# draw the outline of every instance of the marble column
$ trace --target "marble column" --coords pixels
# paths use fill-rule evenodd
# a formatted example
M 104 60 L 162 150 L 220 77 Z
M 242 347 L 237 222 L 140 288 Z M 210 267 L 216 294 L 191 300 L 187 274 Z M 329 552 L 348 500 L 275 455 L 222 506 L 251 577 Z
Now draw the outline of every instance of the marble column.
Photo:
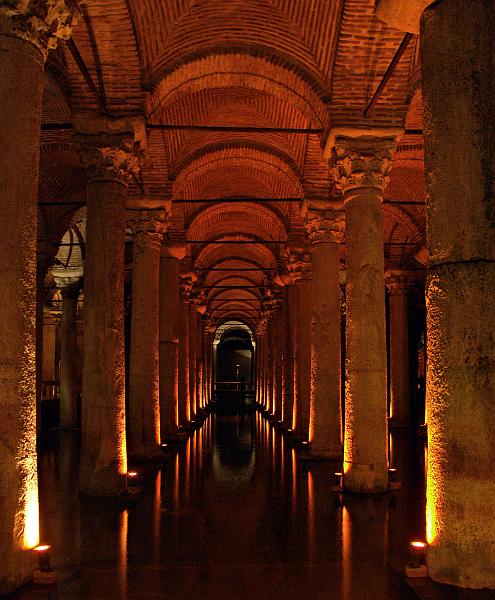
M 311 297 L 311 396 L 310 400 L 309 453 L 316 457 L 337 459 L 342 457 L 341 431 L 341 365 L 340 298 L 340 244 L 343 238 L 343 215 L 342 211 L 322 210 L 310 210 L 306 216 L 305 223 L 308 236 L 312 244 L 312 261 L 313 273 Z
M 131 324 L 128 411 L 128 455 L 139 460 L 153 459 L 160 456 L 160 420 L 159 383 L 159 303 L 160 281 L 160 255 L 162 239 L 169 223 L 167 211 L 158 209 L 129 210 L 127 223 L 134 233 L 133 245 L 132 303 Z
M 294 419 L 293 428 L 297 437 L 307 441 L 309 433 L 310 401 L 311 373 L 311 294 L 312 290 L 311 275 L 311 253 L 304 251 L 295 253 L 291 251 L 288 268 L 296 282 L 294 293 L 295 312 L 291 316 L 295 331 L 294 364 Z
M 188 304 L 189 339 L 189 389 L 191 413 L 191 420 L 194 420 L 197 410 L 196 381 L 197 377 L 196 366 L 196 340 L 197 336 L 196 323 L 196 313 L 191 304 L 191 297 Z
M 0 223 L 0 275 L 2 286 L 0 301 L 0 445 L 2 449 L 0 463 L 0 540 L 2 551 L 0 558 L 0 595 L 29 580 L 33 569 L 33 553 L 26 550 L 38 544 L 38 493 L 36 451 L 36 345 L 35 334 L 36 312 L 36 230 L 41 111 L 44 76 L 44 62 L 49 48 L 54 46 L 57 38 L 69 35 L 75 8 L 62 1 L 55 2 L 66 12 L 48 10 L 48 1 L 0 0 L 0 104 L 1 110 L 0 139 L 0 201 L 2 212 Z
M 409 355 L 408 315 L 407 306 L 407 292 L 413 280 L 412 274 L 395 270 L 389 270 L 385 275 L 385 283 L 389 291 L 389 344 L 390 364 L 389 368 L 390 376 L 390 407 L 389 414 L 391 426 L 409 426 L 411 422 L 410 389 Z
M 295 357 L 294 353 L 295 347 L 295 322 L 297 313 L 296 310 L 296 287 L 292 283 L 285 286 L 284 314 L 285 332 L 284 346 L 285 344 L 284 365 L 284 396 L 283 419 L 283 427 L 288 430 L 292 430 L 294 423 L 295 376 Z
M 159 381 L 161 440 L 177 439 L 178 435 L 177 428 L 180 422 L 179 407 L 179 334 L 181 314 L 179 287 L 179 261 L 185 256 L 185 244 L 165 241 L 162 246 L 160 262 L 159 341 Z
M 434 4 L 423 13 L 421 24 L 421 54 L 425 126 L 425 165 L 427 188 L 426 206 L 428 261 L 426 294 L 427 310 L 427 406 L 428 441 L 427 516 L 428 565 L 430 576 L 437 581 L 469 588 L 495 588 L 495 233 L 495 160 L 495 95 L 494 50 L 495 15 L 493 2 L 481 1 L 444 0 Z
M 81 276 L 70 276 L 70 270 L 53 268 L 52 271 L 56 285 L 60 288 L 62 297 L 62 310 L 60 326 L 60 411 L 59 424 L 61 428 L 72 428 L 77 427 L 76 379 L 77 343 L 77 306 L 81 285 Z
M 114 496 L 126 493 L 127 456 L 126 451 L 124 327 L 124 270 L 125 214 L 128 180 L 138 163 L 132 153 L 133 135 L 130 131 L 119 135 L 104 133 L 81 136 L 80 158 L 87 171 L 87 222 L 84 291 L 85 297 L 82 390 L 82 437 L 80 490 L 82 494 L 92 496 Z
M 283 344 L 282 346 L 284 332 L 283 325 L 283 315 L 280 306 L 279 306 L 275 313 L 274 320 L 274 404 L 274 408 L 273 412 L 277 421 L 282 421 L 282 400 L 283 378 L 282 374 L 283 368 Z
M 190 341 L 189 334 L 189 306 L 186 301 L 187 297 L 187 292 L 184 288 L 184 284 L 180 282 L 180 307 L 179 330 L 179 342 L 178 371 L 179 375 L 178 386 L 178 409 L 179 425 L 183 426 L 187 425 L 191 418 L 191 412 L 189 388 L 189 345 Z
M 333 157 L 335 183 L 343 192 L 346 222 L 346 382 L 344 460 L 344 486 L 349 492 L 378 493 L 388 490 L 387 391 L 386 330 L 385 319 L 383 232 L 381 204 L 395 142 L 394 137 L 389 140 L 367 137 L 351 138 L 337 137 Z

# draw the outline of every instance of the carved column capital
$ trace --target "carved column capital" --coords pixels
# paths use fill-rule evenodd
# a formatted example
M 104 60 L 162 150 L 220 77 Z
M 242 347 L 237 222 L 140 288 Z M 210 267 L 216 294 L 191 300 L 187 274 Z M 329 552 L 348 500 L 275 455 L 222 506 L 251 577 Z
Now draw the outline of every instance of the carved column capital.
M 132 135 L 115 135 L 101 134 L 96 136 L 88 135 L 81 135 L 76 137 L 80 144 L 78 151 L 81 162 L 86 170 L 88 182 L 101 181 L 116 181 L 128 185 L 130 178 L 139 171 L 139 158 L 135 149 Z
M 343 240 L 345 221 L 343 211 L 327 210 L 317 210 L 311 209 L 306 213 L 305 220 L 305 226 L 307 237 L 313 244 L 320 243 L 335 243 L 340 244 Z
M 56 47 L 58 39 L 68 39 L 79 15 L 79 0 L 0 0 L 0 31 L 27 41 L 38 47 L 46 60 L 48 50 Z
M 134 248 L 139 249 L 146 245 L 156 244 L 160 249 L 163 237 L 170 225 L 170 214 L 164 210 L 140 210 L 138 211 L 129 211 L 127 221 L 127 226 L 131 228 L 134 234 Z
M 385 284 L 389 291 L 390 295 L 405 295 L 415 282 L 415 275 L 413 272 L 398 270 L 390 270 L 385 273 Z
M 293 250 L 289 250 L 289 254 L 288 258 L 287 269 L 291 276 L 294 283 L 297 283 L 311 278 L 312 271 L 311 262 L 311 253 L 301 249 Z
M 382 193 L 389 181 L 388 175 L 392 162 L 392 157 L 396 144 L 395 138 L 355 137 L 337 137 L 333 148 L 331 161 L 332 167 L 332 173 L 337 188 L 344 193 L 357 188 L 378 188 Z
M 50 268 L 50 271 L 57 287 L 61 292 L 63 298 L 68 297 L 77 298 L 81 289 L 83 269 L 66 267 L 60 265 L 56 265 Z

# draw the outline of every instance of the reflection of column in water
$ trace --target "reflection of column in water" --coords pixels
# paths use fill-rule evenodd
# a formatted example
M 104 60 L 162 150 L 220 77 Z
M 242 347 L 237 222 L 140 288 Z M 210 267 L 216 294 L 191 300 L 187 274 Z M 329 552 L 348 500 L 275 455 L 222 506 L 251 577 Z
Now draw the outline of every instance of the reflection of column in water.
M 153 510 L 154 514 L 153 523 L 153 559 L 155 564 L 159 563 L 160 553 L 161 516 L 161 491 L 162 475 L 161 471 L 158 471 L 155 481 L 154 488 L 154 503 Z
M 389 460 L 389 466 L 392 467 L 396 467 L 395 460 L 394 445 L 394 441 L 393 436 L 391 432 L 390 431 L 388 436 L 389 444 L 389 454 L 388 452 Z
M 174 496 L 173 501 L 174 511 L 177 512 L 180 510 L 180 473 L 179 454 L 177 453 L 175 457 L 174 476 Z
M 286 484 L 285 479 L 285 441 L 284 436 L 280 436 L 280 488 L 283 493 Z
M 271 430 L 271 442 L 272 464 L 272 472 L 274 476 L 276 472 L 277 462 L 277 446 L 276 439 L 275 430 L 273 427 Z
M 120 513 L 119 524 L 119 530 L 120 534 L 119 539 L 119 549 L 118 570 L 119 586 L 120 596 L 123 600 L 127 598 L 127 550 L 128 528 L 128 510 L 126 509 Z
M 315 508 L 314 504 L 315 500 L 314 495 L 314 479 L 311 471 L 307 471 L 307 492 L 308 496 L 307 501 L 307 527 L 308 549 L 308 558 L 311 565 L 314 561 L 315 557 L 316 536 L 314 517 L 315 519 Z
M 351 518 L 349 512 L 344 505 L 342 508 L 342 600 L 353 600 L 352 597 L 352 527 Z
M 296 452 L 294 448 L 292 448 L 291 453 L 292 482 L 292 510 L 294 518 L 296 517 L 295 513 L 297 508 L 297 463 Z
M 186 461 L 184 477 L 184 496 L 183 501 L 187 504 L 190 498 L 191 461 L 191 437 L 186 443 Z

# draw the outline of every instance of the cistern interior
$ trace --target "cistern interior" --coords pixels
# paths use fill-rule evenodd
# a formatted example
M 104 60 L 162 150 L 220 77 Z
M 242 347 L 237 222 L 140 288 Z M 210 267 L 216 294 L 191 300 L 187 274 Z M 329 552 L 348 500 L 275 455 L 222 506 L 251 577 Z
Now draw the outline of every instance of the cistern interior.
M 458 600 L 495 598 L 495 14 L 491 0 L 0 0 L 0 598 L 22 600 L 283 599 Z

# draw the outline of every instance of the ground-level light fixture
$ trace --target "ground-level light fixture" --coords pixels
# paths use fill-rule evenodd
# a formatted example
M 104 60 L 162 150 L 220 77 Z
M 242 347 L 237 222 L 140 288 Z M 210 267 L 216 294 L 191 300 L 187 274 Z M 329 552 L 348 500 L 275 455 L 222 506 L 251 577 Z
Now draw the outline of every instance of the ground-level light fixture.
M 343 473 L 341 472 L 335 472 L 334 475 L 334 479 L 332 487 L 331 485 L 331 490 L 332 492 L 341 493 L 343 488 Z
M 411 560 L 405 567 L 405 573 L 407 577 L 413 578 L 428 577 L 428 568 L 426 564 L 426 554 L 428 546 L 426 542 L 414 540 L 409 543 Z
M 38 563 L 38 569 L 33 572 L 33 584 L 52 585 L 57 583 L 57 572 L 51 568 L 50 560 L 51 558 L 51 546 L 47 545 L 39 545 L 33 548 L 33 549 L 36 554 Z

